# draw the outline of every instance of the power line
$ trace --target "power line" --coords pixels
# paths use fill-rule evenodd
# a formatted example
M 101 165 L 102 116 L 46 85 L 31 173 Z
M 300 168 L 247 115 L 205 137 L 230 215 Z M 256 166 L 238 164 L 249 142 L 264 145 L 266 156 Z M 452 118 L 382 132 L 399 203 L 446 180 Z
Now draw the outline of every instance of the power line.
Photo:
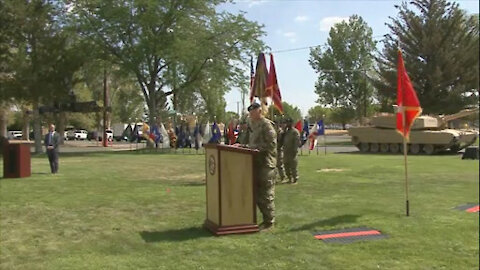
M 303 47 L 287 49 L 274 51 L 268 52 L 271 53 L 280 53 L 294 51 L 302 50 L 318 47 L 323 47 L 327 45 L 315 45 L 311 46 Z
M 302 47 L 287 49 L 279 50 L 268 52 L 269 54 L 272 53 L 281 53 L 295 51 L 303 50 L 308 49 L 319 47 L 326 47 L 329 45 L 325 44 L 320 44 L 318 45 L 314 45 L 310 46 Z M 378 35 L 371 38 L 376 39 L 377 39 L 385 37 L 385 35 Z

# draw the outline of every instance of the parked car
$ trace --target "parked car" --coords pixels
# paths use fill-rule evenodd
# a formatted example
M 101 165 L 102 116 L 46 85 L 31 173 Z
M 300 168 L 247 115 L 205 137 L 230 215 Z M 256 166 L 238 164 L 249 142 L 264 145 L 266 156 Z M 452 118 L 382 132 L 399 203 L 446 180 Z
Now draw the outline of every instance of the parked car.
M 106 130 L 107 137 L 108 141 L 113 141 L 113 136 L 114 138 L 113 134 L 113 131 L 111 130 Z
M 95 140 L 102 141 L 103 137 L 103 132 L 93 131 L 89 132 L 88 131 L 87 138 L 89 140 Z M 108 141 L 113 141 L 113 131 L 111 130 L 106 130 L 107 136 Z
M 87 138 L 88 132 L 85 130 L 75 130 L 74 133 L 74 139 L 77 140 L 86 140 Z
M 12 140 L 17 139 L 21 139 L 22 137 L 22 131 L 8 131 L 7 136 L 8 139 Z
M 73 129 L 70 129 L 66 130 L 64 134 L 64 138 L 67 140 L 74 140 L 75 138 L 75 131 L 77 131 Z

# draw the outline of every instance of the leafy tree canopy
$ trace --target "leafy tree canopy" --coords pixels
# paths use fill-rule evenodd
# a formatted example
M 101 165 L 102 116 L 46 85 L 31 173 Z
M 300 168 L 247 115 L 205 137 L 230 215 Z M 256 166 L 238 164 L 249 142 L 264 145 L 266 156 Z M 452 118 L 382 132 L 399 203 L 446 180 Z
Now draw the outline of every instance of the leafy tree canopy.
M 398 15 L 387 24 L 390 30 L 384 41 L 384 48 L 378 59 L 379 63 L 378 68 L 379 79 L 375 81 L 383 111 L 391 111 L 396 99 L 396 77 L 397 51 L 399 47 L 402 48 L 405 65 L 418 96 L 424 113 L 454 113 L 468 106 L 478 104 L 479 60 L 479 24 L 478 15 L 470 16 L 460 9 L 458 4 L 441 0 L 412 0 L 409 4 L 405 2 L 398 6 Z

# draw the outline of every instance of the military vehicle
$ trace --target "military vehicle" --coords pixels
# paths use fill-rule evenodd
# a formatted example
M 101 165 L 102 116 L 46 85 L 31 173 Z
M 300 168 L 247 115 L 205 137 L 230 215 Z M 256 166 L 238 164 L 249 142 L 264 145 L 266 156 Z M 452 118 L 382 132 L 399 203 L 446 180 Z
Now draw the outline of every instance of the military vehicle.
M 407 152 L 414 154 L 424 153 L 430 155 L 442 151 L 447 151 L 456 152 L 472 144 L 477 140 L 478 132 L 474 130 L 462 129 L 463 130 L 452 129 L 448 127 L 449 122 L 479 112 L 478 108 L 474 109 L 467 109 L 451 115 L 441 116 L 429 116 L 425 115 L 417 118 L 412 126 L 407 145 Z M 371 119 L 371 126 L 351 127 L 348 132 L 352 139 L 352 143 L 359 148 L 360 152 L 370 152 L 374 153 L 378 152 L 403 153 L 403 140 L 401 135 L 396 130 L 396 118 L 395 114 L 382 113 L 376 116 Z

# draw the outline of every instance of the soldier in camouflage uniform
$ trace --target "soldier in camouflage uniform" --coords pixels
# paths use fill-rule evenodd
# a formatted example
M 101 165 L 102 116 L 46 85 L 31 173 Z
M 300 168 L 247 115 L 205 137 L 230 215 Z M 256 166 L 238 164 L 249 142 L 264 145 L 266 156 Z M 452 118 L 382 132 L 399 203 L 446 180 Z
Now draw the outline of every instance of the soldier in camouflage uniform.
M 284 158 L 285 172 L 289 182 L 290 183 L 296 184 L 298 180 L 297 168 L 298 162 L 298 148 L 300 144 L 300 134 L 298 130 L 292 126 L 293 124 L 292 118 L 286 120 L 287 125 L 284 137 Z
M 242 118 L 240 121 L 240 130 L 237 138 L 236 143 L 243 145 L 247 145 L 249 140 L 249 135 L 250 133 L 248 123 L 246 118 Z
M 250 115 L 250 121 L 251 129 L 248 147 L 261 151 L 254 157 L 255 174 L 257 186 L 256 191 L 256 202 L 263 216 L 263 222 L 260 226 L 260 230 L 267 230 L 273 227 L 275 220 L 275 207 L 274 202 L 275 190 L 275 178 L 276 174 L 275 170 L 277 153 L 276 152 L 276 134 L 273 122 L 263 117 L 261 112 L 261 108 L 259 104 L 255 103 L 248 108 Z
M 284 156 L 283 149 L 283 143 L 285 131 L 285 124 L 284 119 L 280 119 L 282 120 L 279 120 L 276 127 L 277 127 L 276 132 L 277 130 L 277 161 L 276 168 L 277 166 L 278 175 L 277 175 L 279 178 L 277 183 L 283 182 L 285 178 L 284 164 L 283 157 Z

